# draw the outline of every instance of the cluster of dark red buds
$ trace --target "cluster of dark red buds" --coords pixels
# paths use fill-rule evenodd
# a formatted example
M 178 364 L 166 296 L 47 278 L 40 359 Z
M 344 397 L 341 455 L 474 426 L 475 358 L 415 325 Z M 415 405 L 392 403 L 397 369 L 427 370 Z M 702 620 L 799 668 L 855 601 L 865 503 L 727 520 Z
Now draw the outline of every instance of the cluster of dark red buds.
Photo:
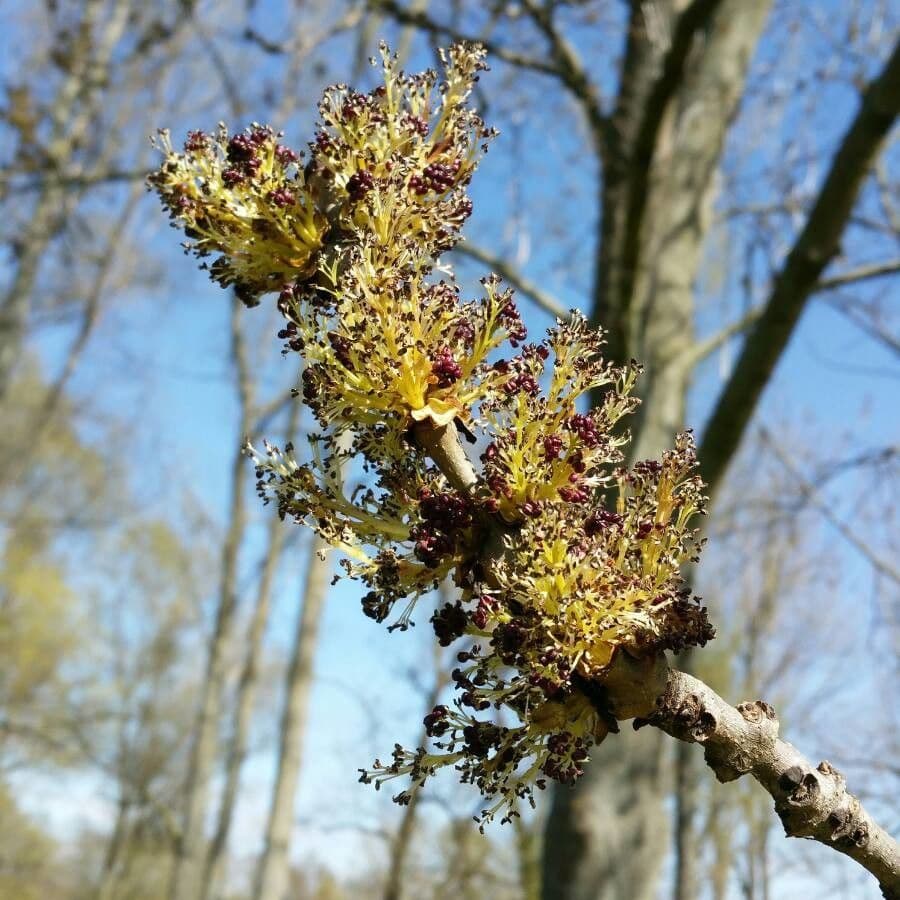
M 623 522 L 623 517 L 616 513 L 602 508 L 593 511 L 585 520 L 583 527 L 585 534 L 589 537 L 593 537 L 608 529 L 621 527 Z
M 303 348 L 303 339 L 299 336 L 296 324 L 292 322 L 287 322 L 285 327 L 278 331 L 277 337 L 286 342 L 286 349 L 282 352 L 285 353 L 289 350 L 299 353 Z
M 446 733 L 450 726 L 448 719 L 449 708 L 444 705 L 436 705 L 423 719 L 427 735 L 430 737 L 439 737 Z
M 462 368 L 455 359 L 451 350 L 449 347 L 443 347 L 439 351 L 434 360 L 432 366 L 432 372 L 438 379 L 437 386 L 443 388 L 449 387 L 462 377 L 463 372 Z
M 451 189 L 456 183 L 462 163 L 458 158 L 449 163 L 433 162 L 426 165 L 421 174 L 412 174 L 408 181 L 409 190 L 422 197 L 432 191 L 441 195 Z
M 573 784 L 583 773 L 582 764 L 587 761 L 589 753 L 584 740 L 567 732 L 561 732 L 552 735 L 548 740 L 547 745 L 549 753 L 541 768 L 544 774 L 564 784 Z
M 576 434 L 582 444 L 588 448 L 593 449 L 600 445 L 603 437 L 594 419 L 589 415 L 577 413 L 570 417 L 566 424 L 566 428 Z
M 469 620 L 460 600 L 452 604 L 448 603 L 433 613 L 430 620 L 440 645 L 445 647 L 464 634 L 469 624 Z
M 564 447 L 564 440 L 557 434 L 552 434 L 545 437 L 543 440 L 544 455 L 549 460 L 558 459 L 560 456 Z
M 254 179 L 263 163 L 259 152 L 274 140 L 274 133 L 269 127 L 255 127 L 248 133 L 240 133 L 232 136 L 227 145 L 226 157 L 230 167 L 222 172 L 222 180 L 227 186 L 231 187 L 248 179 Z
M 476 758 L 486 758 L 493 749 L 499 747 L 508 730 L 491 722 L 478 722 L 463 727 L 463 740 L 469 753 Z
M 514 300 L 510 297 L 501 312 L 500 317 L 500 321 L 509 334 L 509 341 L 512 347 L 516 347 L 527 338 L 527 331 Z
M 451 677 L 457 690 L 461 692 L 459 699 L 460 706 L 468 707 L 477 711 L 483 711 L 489 709 L 491 705 L 490 701 L 484 697 L 480 689 L 485 683 L 486 679 L 483 673 L 476 673 L 473 678 L 466 672 L 456 667 L 451 673 Z
M 472 614 L 472 623 L 476 628 L 484 630 L 487 625 L 491 614 L 497 607 L 497 603 L 494 599 L 487 595 L 480 595 L 477 605 Z
M 352 201 L 357 202 L 363 198 L 373 188 L 375 183 L 372 174 L 367 170 L 363 169 L 355 173 L 348 179 L 347 186 L 347 191 L 349 196 Z
M 269 193 L 270 200 L 277 206 L 283 209 L 293 205 L 296 201 L 296 196 L 294 192 L 285 187 L 281 187 Z

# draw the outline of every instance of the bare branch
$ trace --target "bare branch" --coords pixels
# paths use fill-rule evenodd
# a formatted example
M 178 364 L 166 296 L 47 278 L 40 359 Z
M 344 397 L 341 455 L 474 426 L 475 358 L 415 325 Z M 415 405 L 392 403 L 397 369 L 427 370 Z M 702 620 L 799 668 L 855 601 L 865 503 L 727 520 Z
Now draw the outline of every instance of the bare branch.
M 418 27 L 435 37 L 457 41 L 463 41 L 482 44 L 491 55 L 509 64 L 556 77 L 562 77 L 557 67 L 541 59 L 521 54 L 508 48 L 486 40 L 482 37 L 461 32 L 453 27 L 439 23 L 433 19 L 425 12 L 406 7 L 395 0 L 370 0 L 371 7 L 374 11 L 386 13 L 402 24 Z
M 455 247 L 455 251 L 485 264 L 494 272 L 500 276 L 521 294 L 529 299 L 546 312 L 553 316 L 564 320 L 568 318 L 569 313 L 559 301 L 501 259 L 478 246 L 464 241 Z
M 733 707 L 699 679 L 668 667 L 662 655 L 635 658 L 622 651 L 615 658 L 601 685 L 616 719 L 634 718 L 636 728 L 649 724 L 682 741 L 703 744 L 706 762 L 721 782 L 732 781 L 749 772 L 771 795 L 787 836 L 812 838 L 855 860 L 876 877 L 887 900 L 900 900 L 900 846 L 869 814 L 847 789 L 844 777 L 824 760 L 815 767 L 792 746 L 778 738 L 778 723 L 773 708 L 760 700 Z M 452 427 L 436 428 L 423 422 L 416 438 L 452 484 L 464 484 L 468 490 L 477 479 Z M 495 550 L 487 546 L 484 556 L 489 557 Z
M 765 308 L 761 305 L 749 310 L 739 318 L 708 337 L 697 342 L 686 350 L 683 362 L 690 370 L 730 340 L 749 330 L 761 317 Z M 811 291 L 816 294 L 826 292 L 850 285 L 893 274 L 900 271 L 900 260 L 869 264 L 819 280 Z M 834 307 L 844 313 L 859 326 L 895 350 L 900 350 L 900 344 L 880 330 L 875 334 L 872 325 L 863 320 L 851 310 L 833 303 Z
M 900 260 L 892 260 L 883 262 L 864 265 L 857 268 L 838 273 L 832 276 L 819 280 L 813 289 L 817 293 L 828 291 L 900 272 Z
M 685 366 L 689 369 L 693 368 L 733 338 L 742 334 L 755 324 L 761 316 L 763 307 L 759 306 L 751 309 L 739 318 L 706 338 L 698 341 L 687 348 L 683 358 Z
M 616 136 L 609 118 L 603 111 L 603 104 L 596 85 L 590 78 L 575 48 L 555 26 L 552 17 L 552 5 L 538 3 L 533 0 L 525 0 L 523 5 L 547 40 L 561 80 L 582 107 L 592 134 L 596 150 L 601 158 L 607 158 Z
M 749 773 L 775 799 L 775 808 L 788 836 L 813 839 L 853 859 L 877 878 L 885 898 L 895 900 L 900 896 L 900 847 L 895 839 L 872 818 L 855 796 L 848 791 L 844 777 L 826 761 L 814 766 L 793 746 L 778 738 L 778 723 L 773 708 L 762 701 L 746 702 L 734 708 L 700 680 L 677 670 L 669 669 L 665 692 L 657 702 L 657 709 L 648 719 L 635 721 L 635 727 L 650 723 L 678 740 L 702 744 L 706 761 L 720 782 L 727 782 Z
M 865 541 L 861 540 L 845 522 L 835 515 L 830 505 L 822 500 L 814 484 L 804 477 L 775 439 L 768 429 L 761 428 L 760 433 L 763 441 L 772 451 L 778 461 L 795 481 L 803 499 L 817 510 L 841 535 L 853 547 L 879 572 L 900 585 L 900 569 L 874 552 Z
M 463 493 L 469 493 L 478 481 L 478 477 L 459 440 L 455 427 L 451 425 L 438 426 L 427 420 L 414 425 L 414 435 L 419 445 L 432 459 L 453 487 Z
M 841 235 L 850 216 L 861 186 L 891 127 L 900 108 L 900 47 L 898 43 L 881 73 L 864 92 L 859 110 L 843 139 L 804 228 L 775 280 L 765 309 L 745 345 L 729 381 L 717 402 L 700 444 L 701 469 L 711 493 L 715 491 L 737 448 L 760 398 L 824 269 L 837 252 Z
M 28 173 L 32 178 L 26 182 L 5 188 L 6 184 L 11 180 L 8 175 L 0 174 L 0 192 L 7 190 L 7 196 L 13 196 L 50 189 L 75 190 L 106 184 L 121 182 L 142 182 L 146 177 L 147 169 L 106 169 L 87 172 L 44 171 L 37 173 Z
M 894 353 L 900 354 L 900 338 L 889 331 L 875 320 L 871 312 L 865 312 L 861 304 L 855 304 L 839 298 L 829 298 L 828 303 L 831 307 L 851 321 L 855 326 Z
M 291 39 L 280 41 L 267 37 L 250 25 L 243 31 L 243 38 L 258 47 L 266 54 L 275 56 L 300 54 L 304 56 L 334 36 L 359 24 L 365 10 L 365 2 L 349 7 L 343 15 L 323 29 L 311 32 L 308 28 L 303 29 L 297 36 Z

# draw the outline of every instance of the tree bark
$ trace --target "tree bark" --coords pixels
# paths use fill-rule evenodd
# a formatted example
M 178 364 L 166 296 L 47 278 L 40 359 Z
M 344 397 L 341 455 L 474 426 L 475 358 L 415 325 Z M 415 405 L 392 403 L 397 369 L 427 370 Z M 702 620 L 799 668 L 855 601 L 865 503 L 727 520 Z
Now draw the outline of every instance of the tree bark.
M 814 839 L 853 859 L 875 876 L 887 900 L 900 900 L 900 844 L 870 817 L 857 798 L 847 791 L 845 779 L 825 760 L 814 767 L 794 747 L 778 738 L 778 722 L 772 707 L 762 701 L 745 702 L 734 708 L 699 679 L 669 667 L 663 654 L 636 658 L 623 651 L 616 655 L 602 682 L 611 715 L 620 720 L 634 718 L 635 731 L 649 724 L 679 740 L 703 745 L 705 760 L 720 782 L 732 781 L 749 772 L 772 797 L 787 835 Z M 456 453 L 442 451 L 439 467 L 450 482 L 463 478 L 471 465 L 458 459 L 465 452 Z M 579 810 L 588 809 L 580 797 Z M 578 883 L 568 878 L 565 888 Z M 544 891 L 558 889 L 545 883 Z M 455 471 L 443 467 L 456 465 Z
M 844 777 L 825 760 L 814 767 L 796 748 L 778 738 L 778 722 L 773 709 L 762 701 L 745 702 L 734 708 L 709 687 L 692 676 L 670 668 L 664 692 L 657 698 L 655 711 L 645 720 L 635 722 L 635 728 L 648 723 L 680 740 L 703 745 L 704 758 L 720 782 L 729 782 L 749 773 L 771 796 L 787 836 L 813 839 L 855 860 L 876 878 L 886 900 L 900 898 L 900 845 L 871 816 L 847 789 Z
M 331 568 L 327 559 L 320 558 L 328 545 L 314 537 L 303 592 L 303 604 L 299 615 L 292 656 L 286 682 L 286 696 L 281 721 L 278 764 L 265 840 L 265 846 L 255 878 L 253 894 L 254 900 L 284 900 L 289 874 L 289 856 L 296 792 L 302 760 L 303 741 L 313 680 L 313 663 L 319 625 L 327 593 Z
M 217 754 L 217 741 L 222 699 L 227 673 L 227 648 L 232 633 L 238 598 L 237 573 L 239 550 L 245 529 L 246 514 L 244 494 L 245 455 L 239 444 L 232 462 L 230 483 L 231 497 L 228 528 L 222 549 L 218 598 L 214 628 L 210 639 L 205 680 L 203 684 L 184 792 L 183 822 L 169 890 L 170 900 L 195 900 L 202 895 L 204 868 L 207 854 L 206 821 L 209 805 L 209 789 Z M 240 322 L 239 300 L 233 299 L 231 326 L 232 346 L 240 405 L 238 434 L 247 435 L 250 429 L 251 385 Z
M 610 329 L 610 353 L 619 363 L 637 357 L 647 366 L 639 384 L 643 403 L 638 411 L 632 452 L 635 459 L 657 456 L 683 427 L 691 370 L 682 364 L 683 353 L 693 345 L 694 286 L 709 225 L 713 182 L 727 131 L 742 92 L 749 61 L 764 25 L 770 4 L 727 0 L 718 4 L 690 4 L 692 43 L 685 40 L 686 24 L 668 7 L 672 35 L 667 55 L 648 38 L 639 3 L 633 7 L 615 121 L 620 135 L 619 155 L 606 161 L 602 191 L 602 230 L 595 284 L 593 321 Z M 665 800 L 672 786 L 668 754 L 659 734 L 624 735 L 599 747 L 593 762 L 574 790 L 556 789 L 546 832 L 544 856 L 544 900 L 653 900 L 669 840 Z M 702 50 L 697 49 L 700 31 L 706 31 Z
M 266 556 L 258 585 L 256 601 L 247 636 L 247 645 L 238 685 L 230 739 L 225 761 L 225 782 L 215 832 L 209 848 L 203 882 L 203 896 L 205 900 L 215 895 L 221 880 L 243 764 L 246 758 L 248 741 L 254 706 L 262 641 L 269 614 L 272 586 L 286 538 L 284 522 L 273 513 L 269 523 Z M 300 404 L 292 403 L 286 441 L 293 440 L 299 416 Z

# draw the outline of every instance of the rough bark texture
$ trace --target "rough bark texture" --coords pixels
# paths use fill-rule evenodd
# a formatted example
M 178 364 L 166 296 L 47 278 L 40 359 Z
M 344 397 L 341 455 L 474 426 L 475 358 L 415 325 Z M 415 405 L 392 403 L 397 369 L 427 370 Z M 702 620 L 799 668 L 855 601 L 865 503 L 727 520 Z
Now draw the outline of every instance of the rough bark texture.
M 664 763 L 665 745 L 656 732 L 649 730 L 638 732 L 627 730 L 592 750 L 590 767 L 583 778 L 591 778 L 585 789 L 556 788 L 546 829 L 543 862 L 543 897 L 547 900 L 591 900 L 598 897 L 655 900 L 657 892 L 657 875 L 667 848 L 668 826 L 663 801 L 667 784 Z
M 285 703 L 281 719 L 278 764 L 263 852 L 256 875 L 253 894 L 254 900 L 283 900 L 287 888 L 290 863 L 289 855 L 296 794 L 313 679 L 313 663 L 319 625 L 327 593 L 331 568 L 327 558 L 323 558 L 327 545 L 316 537 L 312 546 L 303 593 L 303 604 L 300 612 L 292 655 L 287 677 Z
M 672 668 L 668 673 L 665 691 L 657 700 L 657 710 L 646 720 L 635 722 L 636 726 L 649 723 L 680 740 L 702 744 L 707 764 L 720 782 L 729 782 L 749 773 L 774 798 L 776 811 L 788 836 L 813 839 L 853 859 L 876 877 L 886 899 L 895 900 L 900 896 L 900 844 L 874 821 L 855 796 L 848 791 L 844 777 L 825 760 L 815 766 L 795 748 L 778 737 L 778 722 L 772 707 L 762 701 L 745 702 L 734 708 L 700 680 Z
M 727 130 L 742 92 L 750 57 L 762 30 L 770 4 L 748 4 L 727 0 L 720 3 L 691 3 L 678 18 L 676 5 L 667 6 L 672 37 L 667 51 L 650 40 L 639 3 L 633 7 L 619 98 L 614 116 L 621 139 L 604 164 L 602 230 L 596 277 L 594 321 L 610 330 L 610 353 L 621 363 L 635 356 L 646 365 L 640 386 L 642 398 L 632 451 L 635 459 L 657 456 L 684 426 L 691 371 L 683 362 L 693 342 L 694 288 L 709 223 L 713 181 Z M 671 834 L 664 803 L 672 787 L 669 757 L 660 734 L 624 734 L 600 747 L 590 768 L 573 791 L 556 789 L 545 840 L 544 891 L 545 900 L 654 899 Z

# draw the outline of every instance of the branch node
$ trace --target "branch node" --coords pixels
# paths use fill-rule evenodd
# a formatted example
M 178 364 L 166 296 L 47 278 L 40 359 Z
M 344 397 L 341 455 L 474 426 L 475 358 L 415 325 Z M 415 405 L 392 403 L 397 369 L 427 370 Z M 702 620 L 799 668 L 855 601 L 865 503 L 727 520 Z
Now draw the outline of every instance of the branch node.
M 689 693 L 684 697 L 682 702 L 674 712 L 675 725 L 682 731 L 688 735 L 690 740 L 703 744 L 715 731 L 717 723 L 715 716 L 708 710 L 698 695 L 694 693 Z
M 777 723 L 777 717 L 774 708 L 769 704 L 761 700 L 754 701 L 746 701 L 740 704 L 736 707 L 738 711 L 747 722 L 756 725 L 760 725 L 766 720 L 770 720 Z
M 848 847 L 853 846 L 861 849 L 867 846 L 869 839 L 869 831 L 868 824 L 859 814 L 859 801 L 851 801 L 851 806 L 833 810 L 826 821 L 830 829 L 830 840 L 837 845 Z
M 707 764 L 713 771 L 719 783 L 726 783 L 736 780 L 752 770 L 752 760 L 749 754 L 740 749 L 734 752 L 725 752 L 722 747 L 710 743 L 705 749 L 704 757 Z

